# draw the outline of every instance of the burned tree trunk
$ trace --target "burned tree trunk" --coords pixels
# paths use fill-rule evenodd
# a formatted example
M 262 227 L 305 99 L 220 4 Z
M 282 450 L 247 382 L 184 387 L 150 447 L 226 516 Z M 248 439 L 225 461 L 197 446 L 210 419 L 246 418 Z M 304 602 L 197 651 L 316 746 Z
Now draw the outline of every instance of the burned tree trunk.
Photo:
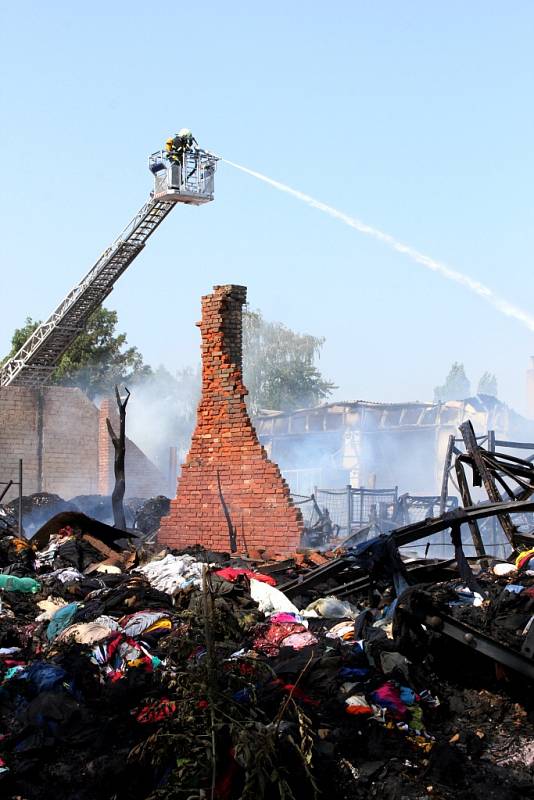
M 125 493 L 125 451 L 126 447 L 125 440 L 126 408 L 130 395 L 129 391 L 125 386 L 126 396 L 123 402 L 120 396 L 119 389 L 115 385 L 115 393 L 119 414 L 120 425 L 119 426 L 119 436 L 116 435 L 109 418 L 106 418 L 107 429 L 114 447 L 115 454 L 114 459 L 114 466 L 115 484 L 112 495 L 112 505 L 114 521 L 115 526 L 122 529 L 126 529 L 126 522 L 123 502 Z

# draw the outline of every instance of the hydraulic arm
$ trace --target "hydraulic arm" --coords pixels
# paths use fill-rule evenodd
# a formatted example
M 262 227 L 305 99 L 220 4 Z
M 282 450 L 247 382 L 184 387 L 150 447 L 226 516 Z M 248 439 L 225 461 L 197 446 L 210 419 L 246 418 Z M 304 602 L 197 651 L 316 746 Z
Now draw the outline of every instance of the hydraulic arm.
M 164 153 L 152 154 L 149 164 L 155 180 L 155 186 L 150 198 L 110 247 L 104 252 L 86 275 L 67 295 L 48 318 L 35 330 L 16 354 L 6 362 L 0 370 L 0 387 L 11 385 L 39 386 L 45 383 L 57 365 L 62 355 L 83 329 L 90 314 L 99 307 L 112 290 L 116 281 L 141 251 L 149 238 L 178 202 L 199 206 L 213 199 L 213 179 L 217 158 L 199 149 L 195 149 L 186 155 L 182 164 L 170 163 Z

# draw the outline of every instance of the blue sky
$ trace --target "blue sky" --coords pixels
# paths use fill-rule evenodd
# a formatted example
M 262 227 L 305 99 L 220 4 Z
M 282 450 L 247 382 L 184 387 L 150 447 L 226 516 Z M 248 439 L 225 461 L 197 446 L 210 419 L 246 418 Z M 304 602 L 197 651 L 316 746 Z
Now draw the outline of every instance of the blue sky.
M 1 194 L 3 298 L 0 331 L 0 350 L 7 351 L 12 330 L 28 316 L 45 318 L 146 200 L 152 184 L 145 160 L 176 128 L 191 127 L 201 145 L 314 196 L 385 231 L 478 280 L 530 312 L 533 294 L 533 64 L 534 5 L 527 0 L 414 1 L 252 2 L 146 4 L 136 0 L 79 4 L 29 0 L 19 10 L 3 2 L 0 14 L 1 109 L 0 146 L 4 190 Z M 177 207 L 117 285 L 106 305 L 118 310 L 121 327 L 150 363 L 174 369 L 198 361 L 199 298 L 218 282 L 247 284 L 251 306 L 297 330 L 327 337 L 319 366 L 338 386 L 337 399 L 428 400 L 454 360 L 463 361 L 474 384 L 486 369 L 497 373 L 501 397 L 523 412 L 527 358 L 534 353 L 533 333 L 475 296 L 336 221 L 222 164 L 217 173 L 216 202 L 201 208 Z

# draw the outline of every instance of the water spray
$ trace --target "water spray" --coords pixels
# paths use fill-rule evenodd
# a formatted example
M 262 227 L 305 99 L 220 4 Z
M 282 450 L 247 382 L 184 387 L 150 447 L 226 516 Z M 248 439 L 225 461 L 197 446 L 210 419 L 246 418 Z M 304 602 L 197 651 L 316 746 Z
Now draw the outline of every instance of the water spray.
M 352 217 L 341 211 L 287 185 L 222 157 L 222 161 L 239 170 L 266 183 L 279 191 L 289 194 L 305 203 L 309 206 L 325 213 L 364 234 L 384 243 L 397 252 L 407 256 L 416 263 L 466 288 L 485 300 L 501 313 L 515 319 L 527 327 L 530 331 L 534 331 L 534 318 L 525 311 L 498 295 L 487 286 L 465 274 L 449 267 L 441 262 L 426 255 L 409 245 L 402 243 L 389 234 L 367 224 L 357 218 Z

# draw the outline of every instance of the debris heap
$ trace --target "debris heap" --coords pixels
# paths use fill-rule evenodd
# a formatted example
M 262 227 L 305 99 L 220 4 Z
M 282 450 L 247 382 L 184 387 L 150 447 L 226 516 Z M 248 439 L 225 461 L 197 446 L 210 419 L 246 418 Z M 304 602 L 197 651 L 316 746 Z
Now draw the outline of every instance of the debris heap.
M 493 636 L 499 629 L 516 649 L 531 616 L 534 550 L 526 552 L 517 564 L 472 570 L 477 585 L 470 589 L 448 561 L 434 567 L 433 585 L 409 586 L 394 600 L 393 584 L 400 590 L 397 572 L 405 574 L 391 540 L 384 537 L 338 559 L 304 573 L 293 559 L 276 567 L 195 547 L 184 550 L 133 549 L 121 542 L 125 533 L 77 513 L 65 512 L 50 520 L 29 542 L 18 537 L 13 516 L 5 515 L 0 530 L 0 796 L 30 800 L 170 800 L 183 797 L 251 800 L 261 798 L 306 800 L 328 795 L 333 785 L 340 800 L 400 800 L 476 798 L 507 800 L 534 797 L 533 698 L 523 677 L 485 657 L 479 662 L 465 643 L 452 648 L 436 618 L 451 614 L 485 626 Z M 350 557 L 367 581 L 342 600 L 328 593 L 343 577 Z

